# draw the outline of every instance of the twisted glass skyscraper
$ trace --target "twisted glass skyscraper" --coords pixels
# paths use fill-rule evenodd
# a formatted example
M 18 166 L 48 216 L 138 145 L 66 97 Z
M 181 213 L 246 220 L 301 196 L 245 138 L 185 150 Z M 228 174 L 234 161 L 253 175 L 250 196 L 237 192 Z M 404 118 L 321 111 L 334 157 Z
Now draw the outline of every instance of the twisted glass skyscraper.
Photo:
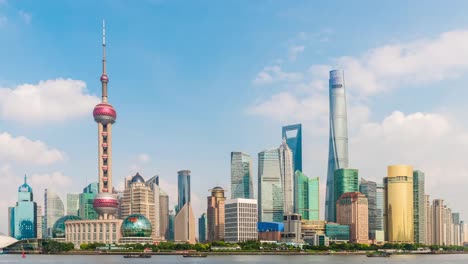
M 328 221 L 334 221 L 336 213 L 334 203 L 339 197 L 334 197 L 334 176 L 335 170 L 348 167 L 348 146 L 347 123 L 347 113 L 345 89 L 344 74 L 343 70 L 335 70 L 330 71 L 329 88 L 330 133 L 329 140 L 329 153 L 327 179 L 325 213 L 325 219 Z

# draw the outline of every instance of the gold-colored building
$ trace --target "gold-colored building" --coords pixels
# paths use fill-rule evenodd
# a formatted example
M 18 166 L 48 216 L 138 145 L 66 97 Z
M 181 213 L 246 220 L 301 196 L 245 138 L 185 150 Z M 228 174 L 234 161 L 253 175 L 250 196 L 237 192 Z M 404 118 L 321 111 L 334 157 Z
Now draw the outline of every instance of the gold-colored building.
M 225 234 L 225 203 L 226 197 L 224 196 L 224 192 L 223 188 L 219 187 L 215 187 L 209 191 L 211 191 L 211 196 L 207 197 L 207 231 L 208 235 L 207 239 L 211 242 L 216 241 L 220 241 L 224 240 Z
M 413 170 L 412 166 L 406 165 L 390 165 L 388 169 L 387 177 L 384 178 L 384 220 L 386 240 L 391 243 L 414 243 L 414 237 L 413 206 Z

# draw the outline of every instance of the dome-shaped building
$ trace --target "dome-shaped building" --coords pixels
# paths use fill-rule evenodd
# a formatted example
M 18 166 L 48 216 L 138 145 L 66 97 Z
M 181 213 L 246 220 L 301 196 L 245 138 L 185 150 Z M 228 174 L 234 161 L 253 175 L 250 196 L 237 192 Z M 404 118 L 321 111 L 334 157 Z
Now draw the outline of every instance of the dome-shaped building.
M 60 218 L 54 223 L 52 231 L 52 237 L 55 239 L 65 239 L 65 222 L 69 220 L 82 220 L 80 217 L 72 215 L 67 215 Z
M 131 180 L 131 183 L 135 183 L 139 182 L 141 183 L 145 183 L 145 181 L 143 177 L 137 172 L 136 175 L 133 176 Z
M 121 243 L 150 243 L 153 241 L 151 237 L 152 233 L 152 227 L 151 223 L 144 215 L 138 214 L 132 214 L 125 218 L 122 224 L 121 229 L 122 236 Z

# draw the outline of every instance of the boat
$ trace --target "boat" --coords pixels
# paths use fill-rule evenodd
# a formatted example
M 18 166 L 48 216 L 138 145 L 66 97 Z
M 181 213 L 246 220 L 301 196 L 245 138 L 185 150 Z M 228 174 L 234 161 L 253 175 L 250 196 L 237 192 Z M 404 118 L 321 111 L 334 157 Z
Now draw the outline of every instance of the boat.
M 367 257 L 390 257 L 391 255 L 391 253 L 386 252 L 382 252 L 378 251 L 376 252 L 372 252 L 367 254 Z
M 183 257 L 207 257 L 207 254 L 201 253 L 194 253 L 190 254 L 184 254 Z
M 129 255 L 125 255 L 122 257 L 127 258 L 151 258 L 151 255 L 145 254 L 127 254 Z

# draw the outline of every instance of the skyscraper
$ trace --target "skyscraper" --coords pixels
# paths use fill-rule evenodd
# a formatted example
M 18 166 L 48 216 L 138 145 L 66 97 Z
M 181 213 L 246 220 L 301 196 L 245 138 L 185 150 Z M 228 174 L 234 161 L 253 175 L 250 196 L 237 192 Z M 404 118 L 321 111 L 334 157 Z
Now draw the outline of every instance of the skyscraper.
M 164 240 L 169 240 L 169 199 L 168 195 L 159 185 L 159 177 L 160 176 L 156 175 L 146 181 L 146 185 L 148 186 L 153 190 L 155 198 L 155 202 L 156 210 L 155 210 L 158 221 L 157 221 L 156 227 L 159 226 L 159 237 Z M 158 196 L 158 198 L 155 197 Z
M 36 237 L 39 239 L 43 238 L 43 217 L 42 206 L 37 205 L 36 216 Z
M 299 170 L 296 170 L 295 175 L 295 202 L 296 200 L 295 207 L 296 205 L 295 212 L 302 215 L 302 220 L 319 220 L 319 214 L 319 178 L 309 178 Z
M 269 150 L 264 150 L 258 154 L 258 213 L 259 222 L 283 222 L 283 191 L 281 177 L 279 155 L 278 149 L 271 149 Z
M 257 200 L 253 199 L 249 199 L 237 198 L 237 199 L 226 200 L 226 218 L 225 241 L 231 243 L 241 242 L 254 240 L 258 240 L 257 223 Z
M 281 182 L 283 190 L 283 211 L 285 214 L 294 213 L 294 181 L 293 160 L 292 153 L 290 149 L 285 140 L 283 141 L 279 148 L 278 147 L 279 154 L 280 168 Z
M 96 196 L 98 192 L 98 182 L 93 182 L 95 183 L 91 183 L 84 188 L 83 187 L 83 192 L 79 194 L 79 206 L 78 215 L 81 219 L 88 220 L 93 220 L 98 218 L 97 212 L 94 210 L 93 203 L 94 199 Z
M 152 232 L 151 236 L 153 241 L 159 239 L 159 227 L 157 219 L 159 215 L 159 193 L 156 194 L 158 196 L 157 205 L 155 203 L 155 195 L 152 188 L 146 185 L 144 178 L 138 173 L 132 177 L 130 181 L 125 188 L 122 200 L 121 209 L 122 207 L 122 218 L 126 219 L 125 218 L 131 215 L 135 214 L 139 214 L 144 216 L 150 221 L 152 228 Z M 156 213 L 156 208 L 158 208 L 158 213 Z
M 10 224 L 11 226 L 9 235 L 19 240 L 31 238 L 37 238 L 37 204 L 33 200 L 33 190 L 27 183 L 26 174 L 24 177 L 24 182 L 18 189 L 18 200 L 15 207 L 10 207 Z
M 335 170 L 348 167 L 348 146 L 347 123 L 347 113 L 345 89 L 344 74 L 343 70 L 335 70 L 330 71 L 329 88 L 329 102 L 330 116 L 329 123 L 330 127 L 329 144 L 328 167 L 326 193 L 325 216 L 325 220 L 332 221 L 335 219 L 335 202 L 338 197 L 334 197 L 334 180 Z
M 337 219 L 337 223 L 344 225 L 348 225 L 350 228 L 350 240 L 352 243 L 369 244 L 368 227 L 368 201 L 367 197 L 363 194 L 358 192 L 347 192 L 340 196 L 336 204 L 337 208 L 336 213 Z
M 220 187 L 215 187 L 209 191 L 211 191 L 211 196 L 207 197 L 207 232 L 208 236 L 207 239 L 211 242 L 216 241 L 220 241 L 224 240 L 225 222 L 225 202 L 226 198 L 224 195 L 224 190 Z
M 433 236 L 434 228 L 433 223 L 434 219 L 433 208 L 430 200 L 430 196 L 429 195 L 425 195 L 425 203 L 426 223 L 426 240 L 424 244 L 427 245 L 433 245 Z
M 368 214 L 369 220 L 368 218 L 369 232 L 369 239 L 373 240 L 377 240 L 377 235 L 378 231 L 383 231 L 383 187 L 375 182 L 366 180 L 361 178 L 361 182 L 358 190 L 368 198 Z
M 300 124 L 294 124 L 296 125 L 292 125 L 284 126 L 282 129 L 282 138 L 287 140 L 286 141 L 287 145 L 288 145 L 292 152 L 293 160 L 293 172 L 297 171 L 298 170 L 302 172 L 302 125 Z
M 334 177 L 334 193 L 333 197 L 335 205 L 331 207 L 335 212 L 335 213 L 329 222 L 336 222 L 336 200 L 340 197 L 345 193 L 352 192 L 359 192 L 359 177 L 357 169 L 336 169 Z
M 393 165 L 388 167 L 388 173 L 384 180 L 385 192 L 384 196 L 385 204 L 384 218 L 385 222 L 385 229 L 386 241 L 393 243 L 414 243 L 413 192 L 413 170 L 412 166 L 402 165 Z
M 67 215 L 72 215 L 76 216 L 78 215 L 79 205 L 79 194 L 77 193 L 68 193 L 67 196 Z
M 191 206 L 190 197 L 190 170 L 182 170 L 178 172 L 178 206 L 176 215 L 174 221 L 174 238 L 176 242 L 186 242 L 191 244 L 195 244 L 195 220 L 193 210 Z
M 426 223 L 425 202 L 425 176 L 423 172 L 416 169 L 413 173 L 413 196 L 414 202 L 413 200 L 414 220 L 414 242 L 424 244 L 426 241 L 426 226 L 425 228 Z
M 198 239 L 199 243 L 205 243 L 207 240 L 207 214 L 205 213 L 203 213 L 198 220 Z
M 44 220 L 47 233 L 45 236 L 47 237 L 51 237 L 52 235 L 52 228 L 56 221 L 63 216 L 64 216 L 64 205 L 61 199 L 58 195 L 58 194 L 50 190 L 46 189 L 45 190 L 44 198 L 45 212 L 45 216 Z
M 253 175 L 252 170 L 252 161 L 251 157 L 247 154 L 242 152 L 231 152 L 231 199 L 239 198 L 254 199 L 254 194 L 252 180 Z

